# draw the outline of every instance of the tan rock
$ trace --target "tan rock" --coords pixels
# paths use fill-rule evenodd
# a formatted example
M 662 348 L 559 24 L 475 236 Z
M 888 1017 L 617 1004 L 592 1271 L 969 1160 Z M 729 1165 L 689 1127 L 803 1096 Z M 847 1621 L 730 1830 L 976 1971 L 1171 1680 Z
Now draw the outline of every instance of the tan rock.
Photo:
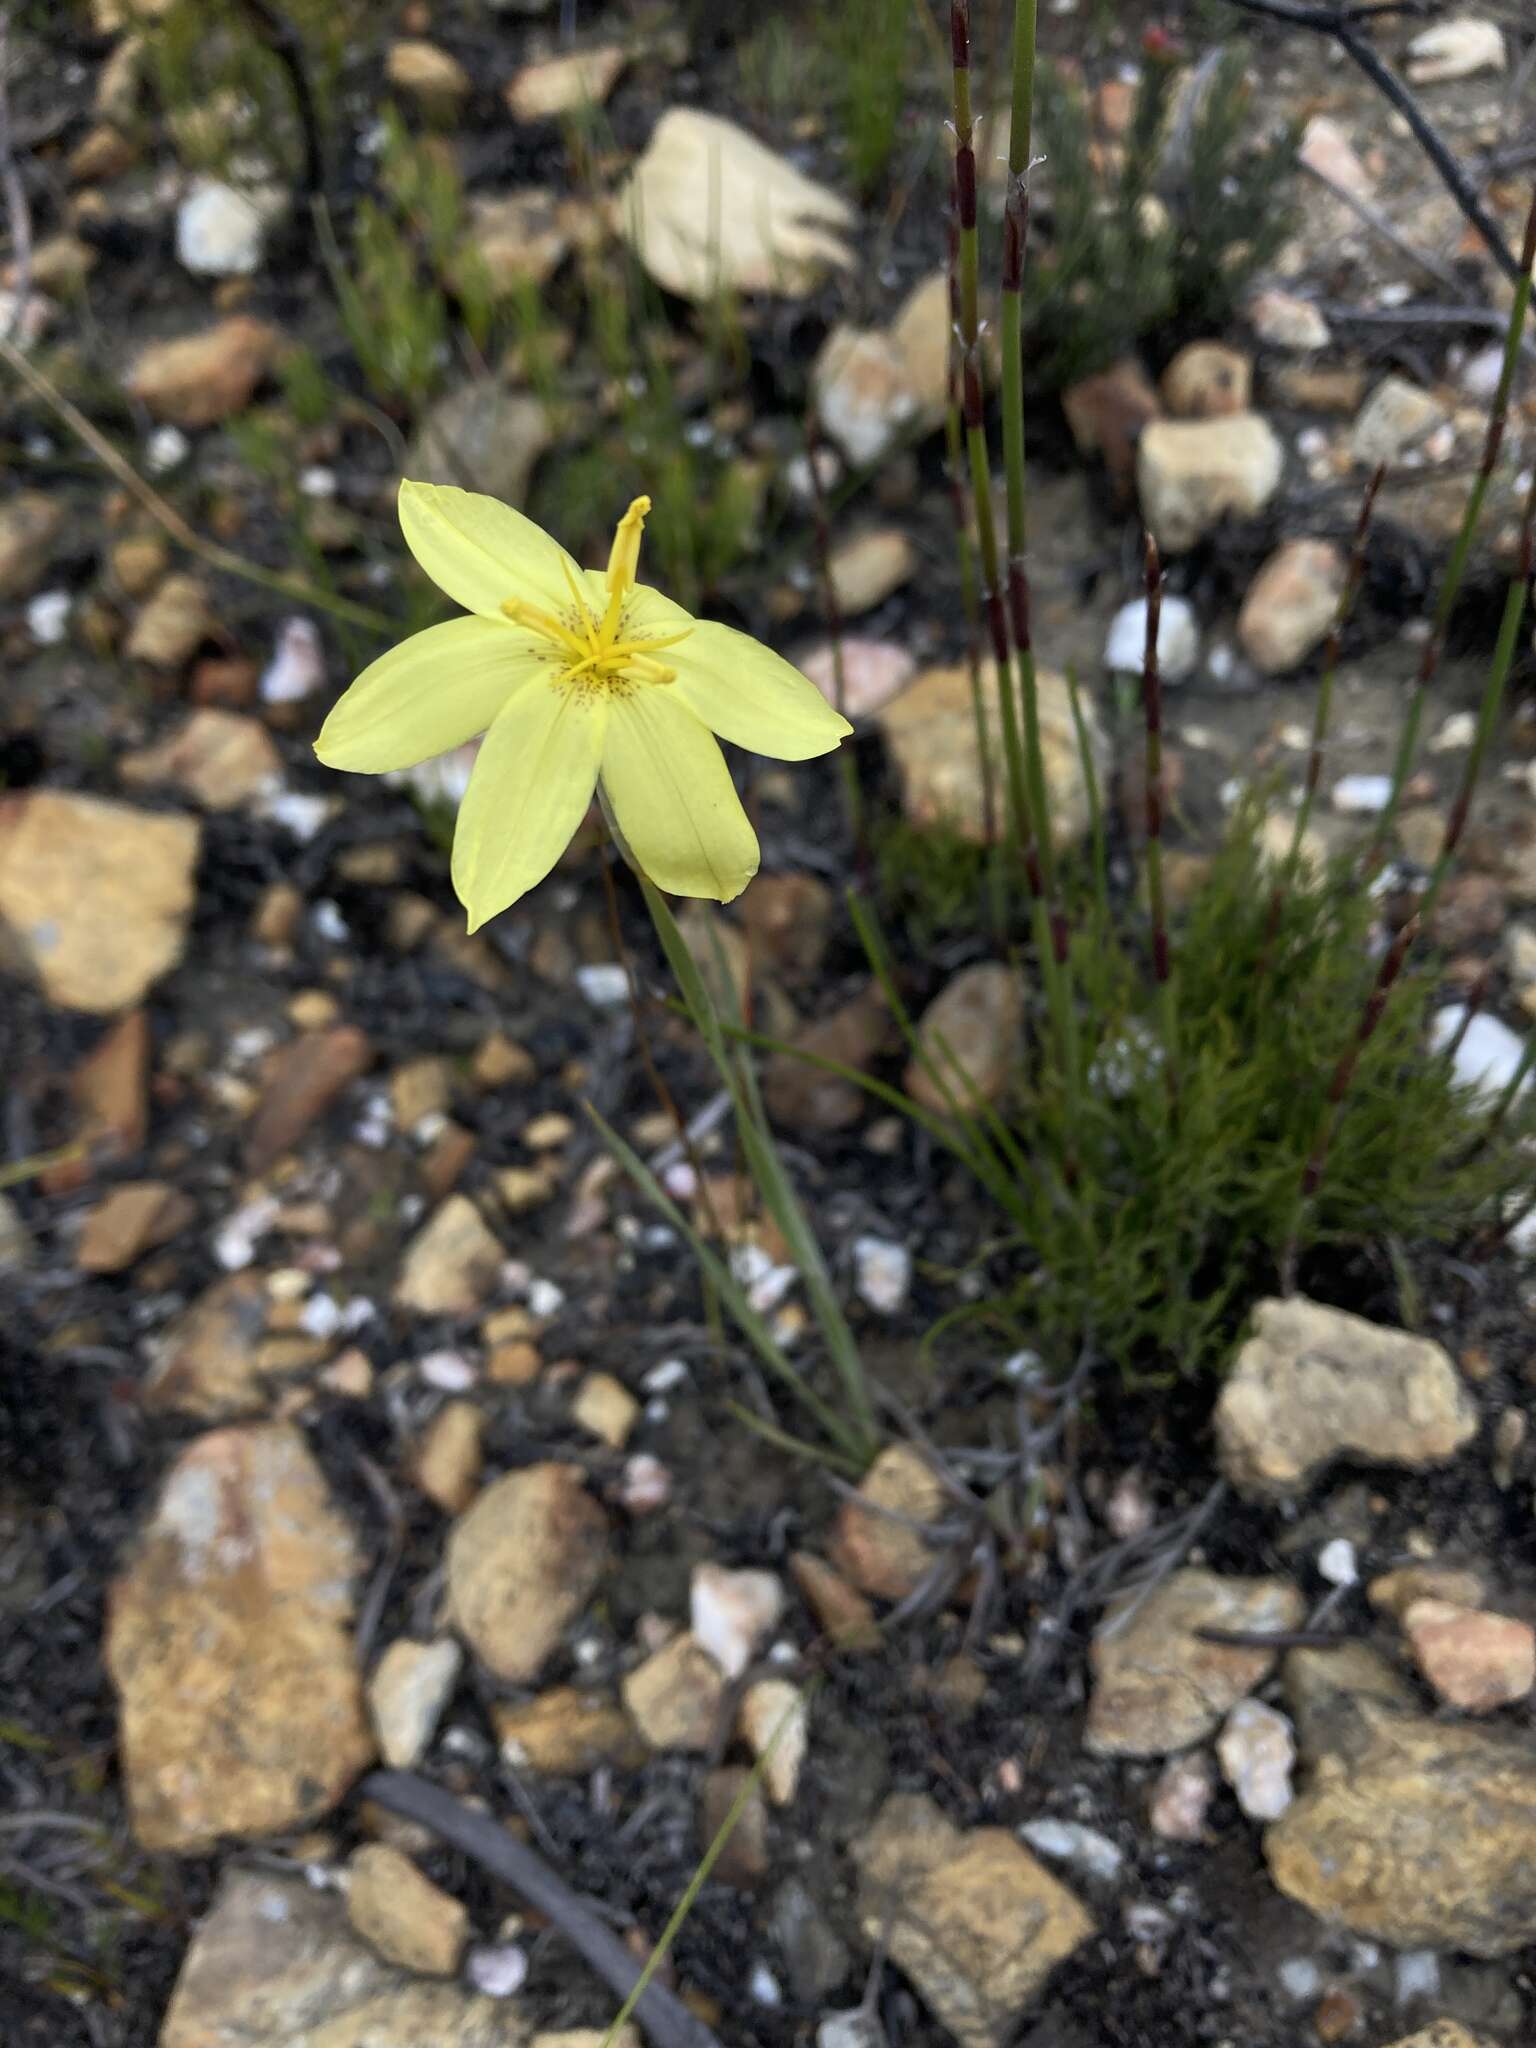
M 142 1148 L 148 1132 L 148 1072 L 150 1053 L 150 1029 L 145 1011 L 136 1008 L 111 1024 L 88 1056 L 74 1070 L 68 1087 L 85 1135 L 93 1144 L 100 1143 L 116 1157 L 131 1157 Z
M 462 1662 L 461 1647 L 450 1637 L 424 1643 L 402 1637 L 389 1644 L 368 1683 L 368 1703 L 382 1758 L 391 1769 L 410 1770 L 418 1764 L 432 1739 L 442 1712 L 457 1682 Z
M 717 1739 L 726 1686 L 720 1670 L 691 1634 L 680 1633 L 624 1678 L 621 1689 L 626 1709 L 653 1750 L 703 1752 L 711 1748 Z
M 1351 452 L 1356 462 L 1369 467 L 1398 462 L 1448 420 L 1448 410 L 1439 399 L 1397 374 L 1386 376 L 1373 390 L 1356 418 L 1351 435 Z
M 640 1402 L 611 1374 L 593 1372 L 584 1377 L 572 1403 L 572 1419 L 614 1449 L 621 1449 L 627 1441 L 641 1413 Z
M 363 1845 L 354 1852 L 348 1865 L 347 1914 L 354 1931 L 384 1960 L 421 1975 L 450 1976 L 457 1970 L 468 1934 L 468 1913 L 463 1904 L 440 1890 L 399 1850 L 381 1842 Z
M 1243 308 L 1247 319 L 1259 340 L 1269 346 L 1301 355 L 1329 346 L 1331 335 L 1326 319 L 1311 301 L 1279 289 L 1270 288 L 1256 293 Z
M 469 204 L 468 247 L 497 297 L 514 293 L 520 286 L 546 283 L 564 260 L 572 243 L 562 208 L 552 189 L 526 188 L 505 195 L 472 197 Z
M 1458 2021 L 1442 2018 L 1393 2044 L 1393 2048 L 1493 2048 L 1486 2036 L 1475 2035 Z
M 1080 1903 L 1011 1834 L 997 1827 L 960 1831 L 924 1795 L 898 1794 L 887 1801 L 869 1831 L 852 1846 L 861 1877 L 858 1908 L 868 1940 L 888 1944 L 891 1959 L 909 1977 L 931 2011 L 964 2048 L 1000 2048 L 1054 1968 L 1095 1933 L 1094 1921 Z
M 458 106 L 472 91 L 472 81 L 465 67 L 450 53 L 424 39 L 406 38 L 392 42 L 387 55 L 386 72 L 389 83 L 433 110 L 450 111 Z
M 597 2028 L 541 2032 L 533 2040 L 530 2048 L 610 2048 L 608 2029 Z M 633 2025 L 626 2025 L 613 2039 L 611 2048 L 641 2048 L 641 2037 Z
M 1426 1599 L 1448 1602 L 1464 1608 L 1480 1608 L 1484 1600 L 1485 1588 L 1482 1574 L 1472 1569 L 1426 1564 L 1400 1567 L 1373 1579 L 1366 1589 L 1371 1606 L 1400 1620 L 1414 1602 Z
M 647 147 L 617 198 L 615 210 L 619 230 L 653 279 L 665 289 L 699 303 L 712 302 L 722 290 L 801 296 L 830 268 L 849 268 L 854 256 L 839 232 L 852 226 L 852 210 L 842 198 L 806 177 L 734 123 L 694 108 L 673 107 L 658 119 Z
M 1260 1648 L 1237 1648 L 1205 1641 L 1199 1631 L 1210 1628 L 1236 1632 L 1281 1631 L 1299 1626 L 1305 1611 L 1299 1591 L 1281 1579 L 1225 1577 L 1203 1569 L 1185 1568 L 1173 1574 L 1140 1603 L 1124 1597 L 1110 1608 L 1089 1649 L 1093 1683 L 1084 1743 L 1090 1754 L 1153 1757 L 1185 1749 L 1213 1734 L 1232 1707 L 1264 1681 L 1275 1665 L 1276 1653 Z
M 134 599 L 145 598 L 165 573 L 170 559 L 169 549 L 161 536 L 153 534 L 129 535 L 113 545 L 108 559 L 112 580 L 125 596 Z
M 1164 554 L 1183 553 L 1196 545 L 1229 514 L 1251 518 L 1264 510 L 1279 486 L 1284 466 L 1284 450 L 1267 421 L 1256 413 L 1240 413 L 1227 418 L 1186 421 L 1158 420 L 1147 424 L 1138 444 L 1137 485 L 1144 519 Z
M 793 1804 L 809 1745 L 808 1703 L 802 1690 L 788 1680 L 769 1678 L 756 1681 L 744 1692 L 738 1712 L 738 1734 L 756 1759 L 766 1758 L 761 1781 L 770 1801 L 778 1807 Z
M 1401 1622 L 1418 1666 L 1441 1699 L 1465 1712 L 1489 1712 L 1527 1697 L 1536 1685 L 1536 1631 L 1523 1621 L 1434 1598 L 1418 1598 L 1407 1607 Z
M 1482 1958 L 1514 1953 L 1536 1939 L 1536 1753 L 1527 1737 L 1450 1724 L 1397 1708 L 1377 1690 L 1339 1702 L 1322 1728 L 1303 1729 L 1304 1745 L 1317 1759 L 1304 1792 L 1265 1835 L 1265 1855 L 1277 1886 L 1320 1918 L 1399 1948 L 1462 1949 Z M 1334 1665 L 1339 1653 L 1321 1653 Z
M 839 324 L 830 332 L 811 369 L 811 384 L 817 412 L 826 433 L 855 468 L 865 468 L 883 459 L 903 437 L 926 434 L 942 423 L 947 402 L 950 329 L 947 275 L 937 270 L 913 288 L 888 329 L 861 329 Z
M 123 175 L 138 159 L 138 149 L 132 139 L 110 122 L 98 122 L 91 126 L 69 154 L 68 168 L 71 179 L 78 184 L 91 185 L 107 183 Z
M 875 1650 L 880 1647 L 882 1635 L 871 1604 L 823 1560 L 808 1552 L 795 1552 L 788 1560 L 797 1586 L 829 1640 L 842 1652 Z
M 1063 409 L 1077 447 L 1083 454 L 1098 455 L 1103 461 L 1118 500 L 1129 497 L 1136 475 L 1136 452 L 1144 429 L 1162 415 L 1162 404 L 1140 361 L 1126 357 L 1105 371 L 1066 388 L 1062 394 Z
M 713 1867 L 712 1876 L 718 1881 L 746 1891 L 756 1888 L 764 1880 L 772 1866 L 771 1824 L 760 1786 L 750 1785 L 751 1773 L 742 1766 L 727 1766 L 710 1771 L 704 1780 L 699 1815 L 699 1843 L 701 1852 L 708 1848 L 728 1823 L 732 1829 Z M 732 1808 L 744 1794 L 744 1802 L 732 1821 Z
M 351 1531 L 336 1511 L 300 1433 L 285 1424 L 219 1429 L 196 1440 L 174 1463 L 137 1550 L 111 1592 L 104 1655 L 118 1693 L 125 1783 L 135 1835 L 146 1849 L 196 1850 L 209 1847 L 222 1835 L 260 1835 L 299 1826 L 329 1810 L 375 1753 L 351 1641 L 352 1582 L 361 1564 Z
M 476 1085 L 485 1089 L 498 1089 L 529 1084 L 537 1078 L 537 1064 L 529 1052 L 498 1029 L 491 1032 L 478 1046 L 471 1062 L 471 1072 Z
M 554 439 L 553 423 L 543 402 L 531 393 L 508 390 L 494 378 L 481 377 L 447 393 L 429 408 L 409 446 L 407 474 L 418 480 L 480 491 L 518 507 L 525 503 L 533 470 Z
M 834 1566 L 861 1591 L 889 1600 L 901 1600 L 911 1593 L 933 1568 L 938 1554 L 923 1537 L 921 1527 L 942 1521 L 949 1503 L 944 1487 L 920 1453 L 907 1444 L 894 1444 L 880 1453 L 859 1486 L 859 1501 L 845 1501 L 839 1510 L 829 1548 Z
M 1296 1297 L 1261 1301 L 1254 1313 L 1254 1333 L 1242 1347 L 1216 1404 L 1215 1425 L 1222 1468 L 1238 1489 L 1255 1497 L 1292 1495 L 1338 1458 L 1421 1467 L 1449 1462 L 1477 1431 L 1477 1410 L 1449 1356 L 1440 1344 Z
M 248 1171 L 260 1174 L 291 1150 L 351 1082 L 367 1070 L 373 1055 L 368 1038 L 358 1027 L 343 1025 L 324 1031 L 306 1032 L 277 1051 L 266 1067 L 262 1090 L 245 1139 L 245 1161 Z
M 1285 542 L 1262 566 L 1244 598 L 1238 621 L 1238 639 L 1249 660 L 1265 675 L 1281 675 L 1294 670 L 1325 640 L 1336 619 L 1348 565 L 1341 551 L 1330 541 L 1299 539 Z
M 531 1682 L 598 1585 L 608 1562 L 608 1522 L 601 1508 L 585 1490 L 583 1473 L 575 1466 L 546 1462 L 515 1471 L 488 1486 L 450 1531 L 446 1552 L 448 1604 L 453 1625 L 497 1677 L 519 1683 Z
M 442 1203 L 406 1249 L 393 1294 L 395 1305 L 422 1314 L 467 1316 L 481 1305 L 495 1280 L 505 1256 L 501 1246 L 467 1196 L 453 1193 Z
M 629 1770 L 643 1763 L 649 1753 L 624 1711 L 613 1700 L 572 1687 L 557 1687 L 524 1704 L 495 1703 L 492 1716 L 503 1756 L 513 1767 L 556 1776 L 585 1775 L 606 1764 Z
M 985 768 L 979 748 L 969 674 L 965 666 L 927 669 L 878 716 L 879 727 L 896 760 L 906 817 L 921 828 L 943 824 L 976 843 L 986 839 Z M 1090 817 L 1086 784 L 1065 679 L 1048 669 L 1037 675 L 1041 744 L 1053 840 L 1059 849 L 1075 846 L 1086 836 Z M 982 667 L 983 695 L 994 757 L 1000 758 L 1001 709 L 995 667 L 988 660 Z M 1108 747 L 1091 703 L 1084 697 L 1083 712 L 1099 777 L 1107 770 Z M 994 828 L 1000 837 L 1007 832 L 1007 803 L 994 758 Z
M 770 1055 L 763 1069 L 763 1096 L 772 1119 L 786 1128 L 803 1131 L 830 1131 L 849 1128 L 863 1115 L 867 1099 L 858 1084 L 813 1066 L 795 1053 L 787 1051 Z M 831 1013 L 804 1026 L 792 1042 L 799 1051 L 858 1069 L 865 1069 L 892 1035 L 893 1024 L 879 985 L 872 981 Z
M 917 566 L 916 552 L 904 529 L 884 528 L 863 533 L 834 547 L 827 567 L 838 616 L 844 619 L 875 608 L 912 578 Z
M 1337 186 L 1356 197 L 1369 200 L 1375 196 L 1376 184 L 1340 125 L 1329 116 L 1317 113 L 1308 120 L 1298 151 L 1298 161 L 1326 182 Z
M 271 736 L 258 720 L 229 711 L 206 708 L 195 710 L 174 733 L 161 742 L 126 756 L 119 767 L 123 781 L 133 787 L 171 784 L 209 810 L 222 811 L 245 805 L 282 787 L 283 763 Z M 181 579 L 170 577 L 141 616 L 141 624 L 166 590 Z
M 996 1103 L 1018 1077 L 1024 1044 L 1024 991 L 1017 971 L 996 962 L 982 962 L 960 970 L 926 1009 L 917 1030 L 928 1064 L 914 1057 L 907 1067 L 903 1085 L 913 1098 L 937 1113 L 947 1114 L 951 1101 Z
M 47 571 L 64 522 L 63 502 L 35 491 L 22 490 L 0 505 L 0 600 L 16 600 L 30 596 L 39 586 Z
M 180 957 L 194 898 L 200 828 L 191 818 L 147 812 L 90 797 L 39 788 L 0 800 L 0 953 L 29 970 L 54 1004 L 108 1014 L 135 1004 Z
M 137 359 L 127 380 L 129 394 L 158 418 L 191 431 L 214 424 L 243 409 L 273 364 L 281 341 L 276 329 L 247 315 L 235 315 L 200 333 L 150 345 Z
M 413 2044 L 413 2048 L 527 2048 L 531 2030 L 514 2002 L 471 1994 L 448 1982 L 412 1976 L 380 1960 L 349 1928 L 345 1902 L 334 1892 L 312 1890 L 305 1882 L 227 1866 L 211 1910 L 194 1931 L 158 2041 L 162 2048 L 302 2048 L 380 2048 L 380 2043 Z
M 801 873 L 759 874 L 738 901 L 737 910 L 756 959 L 782 974 L 808 978 L 813 977 L 823 962 L 830 935 L 833 899 L 827 884 L 814 875 Z
M 414 1478 L 421 1491 L 446 1513 L 454 1516 L 466 1509 L 478 1489 L 483 1459 L 482 1441 L 485 1422 L 484 1413 L 470 1400 L 451 1400 L 435 1416 L 418 1448 L 414 1462 Z
M 76 1249 L 76 1264 L 83 1272 L 114 1273 L 126 1270 L 148 1250 L 170 1242 L 193 1222 L 197 1210 L 191 1198 L 170 1184 L 157 1181 L 123 1183 L 89 1210 Z
M 630 59 L 622 44 L 608 42 L 523 66 L 506 87 L 506 103 L 517 120 L 531 122 L 553 118 L 585 108 L 603 105 Z
M 1267 372 L 1266 389 L 1283 403 L 1304 411 L 1351 416 L 1358 412 L 1366 392 L 1369 374 L 1362 365 L 1350 362 L 1294 362 L 1274 365 Z
M 213 630 L 215 623 L 206 586 L 198 577 L 177 573 L 166 576 L 138 613 L 124 647 L 128 657 L 165 669 L 181 669 Z M 178 780 L 186 764 L 177 757 L 175 739 L 156 749 L 145 749 L 123 762 L 126 781 Z M 252 723 L 229 713 L 204 709 L 188 720 L 178 738 L 192 732 L 194 749 L 212 750 L 220 734 L 228 744 L 224 720 L 232 718 L 237 727 Z M 266 744 L 271 767 L 276 767 L 276 757 L 269 738 L 257 727 Z M 203 721 L 214 720 L 212 728 Z
M 1252 389 L 1252 360 L 1245 352 L 1216 341 L 1191 342 L 1179 350 L 1163 374 L 1161 389 L 1167 409 L 1175 418 L 1200 420 L 1229 417 L 1249 412 Z

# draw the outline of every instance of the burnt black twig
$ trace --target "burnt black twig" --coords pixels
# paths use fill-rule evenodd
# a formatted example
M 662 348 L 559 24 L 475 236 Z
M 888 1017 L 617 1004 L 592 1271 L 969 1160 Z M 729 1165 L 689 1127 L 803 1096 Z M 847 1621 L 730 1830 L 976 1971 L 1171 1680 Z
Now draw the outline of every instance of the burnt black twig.
M 591 1908 L 544 1860 L 488 1815 L 470 1809 L 453 1796 L 411 1772 L 371 1772 L 358 1787 L 361 1794 L 389 1811 L 426 1827 L 517 1892 L 529 1904 L 549 1918 L 621 2000 L 629 1996 L 644 1967 Z M 653 1980 L 635 2003 L 635 2016 L 658 2048 L 721 2048 L 716 2035 L 663 1986 Z
M 1302 0 L 1226 0 L 1228 4 L 1250 14 L 1289 26 L 1331 36 L 1401 115 L 1446 188 L 1507 279 L 1518 283 L 1521 274 L 1517 258 L 1451 147 L 1430 120 L 1416 97 L 1359 31 L 1362 22 L 1381 13 L 1415 11 L 1407 7 L 1357 8 L 1300 4 Z

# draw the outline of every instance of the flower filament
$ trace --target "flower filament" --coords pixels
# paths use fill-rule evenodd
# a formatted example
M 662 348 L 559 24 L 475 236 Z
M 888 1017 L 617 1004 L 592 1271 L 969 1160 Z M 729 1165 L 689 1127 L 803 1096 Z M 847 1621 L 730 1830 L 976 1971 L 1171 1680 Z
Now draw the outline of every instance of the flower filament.
M 500 608 L 509 620 L 547 640 L 563 659 L 560 682 L 614 687 L 629 679 L 662 684 L 673 682 L 676 671 L 653 658 L 656 653 L 688 638 L 688 628 L 666 636 L 635 638 L 624 634 L 626 599 L 635 582 L 644 519 L 652 507 L 649 497 L 635 498 L 617 528 L 607 569 L 607 602 L 600 616 L 592 609 L 569 568 L 562 564 L 573 606 L 562 618 L 516 597 L 504 600 Z

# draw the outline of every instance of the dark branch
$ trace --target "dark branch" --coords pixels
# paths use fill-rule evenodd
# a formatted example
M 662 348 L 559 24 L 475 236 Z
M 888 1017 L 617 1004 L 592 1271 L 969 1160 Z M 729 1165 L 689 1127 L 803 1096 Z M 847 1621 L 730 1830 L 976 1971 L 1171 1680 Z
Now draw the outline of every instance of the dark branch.
M 1382 12 L 1417 12 L 1410 7 L 1366 8 L 1311 6 L 1299 0 L 1226 0 L 1228 4 L 1250 14 L 1290 26 L 1332 36 L 1403 118 L 1458 206 L 1489 251 L 1498 267 L 1513 284 L 1522 277 L 1518 260 L 1451 147 L 1439 133 L 1405 83 L 1396 75 L 1359 31 L 1360 22 Z
M 409 1772 L 383 1771 L 369 1774 L 358 1788 L 362 1796 L 429 1829 L 506 1884 L 555 1925 L 622 2001 L 639 1978 L 642 1966 L 592 1909 L 533 1851 L 486 1814 L 477 1812 L 426 1780 Z M 637 2001 L 634 2014 L 658 2048 L 721 2048 L 716 2036 L 663 1985 L 653 1980 Z

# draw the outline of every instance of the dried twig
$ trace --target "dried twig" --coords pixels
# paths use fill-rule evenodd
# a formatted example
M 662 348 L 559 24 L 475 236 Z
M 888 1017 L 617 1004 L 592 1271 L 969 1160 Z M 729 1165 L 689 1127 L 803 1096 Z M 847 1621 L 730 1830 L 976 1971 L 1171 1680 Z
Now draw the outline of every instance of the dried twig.
M 511 1836 L 493 1817 L 470 1809 L 453 1796 L 411 1772 L 382 1771 L 369 1774 L 358 1787 L 361 1795 L 391 1812 L 421 1824 L 516 1891 L 526 1902 L 548 1917 L 620 1999 L 627 1997 L 641 1976 L 642 1966 L 588 1904 L 531 1849 Z M 639 1997 L 633 2013 L 658 2048 L 721 2048 L 716 2035 L 661 1984 L 652 1981 Z
M 1432 123 L 1415 96 L 1360 32 L 1361 23 L 1375 14 L 1412 11 L 1402 7 L 1357 8 L 1300 4 L 1302 0 L 1228 0 L 1228 4 L 1248 13 L 1286 25 L 1331 36 L 1404 119 L 1444 185 L 1507 279 L 1517 283 L 1521 275 L 1518 259 L 1450 145 Z
M 58 418 L 173 539 L 210 566 L 300 604 L 311 606 L 371 633 L 392 637 L 398 630 L 398 620 L 287 573 L 270 570 L 203 536 L 151 485 L 54 383 L 6 336 L 0 334 L 0 360 Z

